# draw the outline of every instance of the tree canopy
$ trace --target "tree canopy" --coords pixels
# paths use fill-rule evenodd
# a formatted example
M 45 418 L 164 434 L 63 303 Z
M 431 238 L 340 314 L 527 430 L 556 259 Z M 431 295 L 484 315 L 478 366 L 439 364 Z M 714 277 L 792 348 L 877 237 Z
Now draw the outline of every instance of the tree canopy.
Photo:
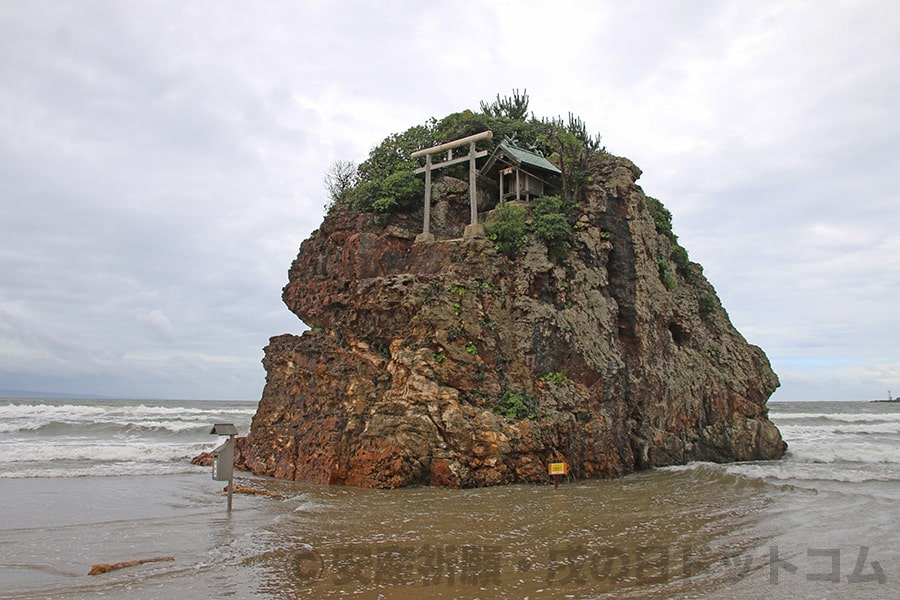
M 466 110 L 448 115 L 439 120 L 432 118 L 422 125 L 416 125 L 401 133 L 391 134 L 371 150 L 367 159 L 357 166 L 344 160 L 334 164 L 325 178 L 331 203 L 345 203 L 362 212 L 374 212 L 385 218 L 395 211 L 411 208 L 421 199 L 424 189 L 423 180 L 413 174 L 419 163 L 410 156 L 413 152 L 491 129 L 495 136 L 483 144 L 488 150 L 492 150 L 507 137 L 516 140 L 520 146 L 536 148 L 562 170 L 563 198 L 567 201 L 580 201 L 596 160 L 606 152 L 599 135 L 590 135 L 582 119 L 569 113 L 568 118 L 538 118 L 529 112 L 529 97 L 526 90 L 515 89 L 512 96 L 497 96 L 493 102 L 480 102 L 480 112 Z

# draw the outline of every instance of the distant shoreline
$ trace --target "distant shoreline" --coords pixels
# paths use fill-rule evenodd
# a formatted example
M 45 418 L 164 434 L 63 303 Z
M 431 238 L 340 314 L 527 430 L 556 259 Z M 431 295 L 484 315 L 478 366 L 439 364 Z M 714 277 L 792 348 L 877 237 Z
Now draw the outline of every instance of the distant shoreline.
M 121 397 L 104 395 L 43 392 L 38 392 L 26 390 L 16 390 L 0 389 L 0 400 L 20 399 L 25 400 L 83 400 L 141 402 L 222 402 L 245 403 L 258 403 L 259 400 L 205 398 L 201 399 L 177 398 L 137 397 Z
M 101 395 L 79 394 L 56 392 L 49 392 L 28 390 L 6 389 L 0 389 L 0 398 L 22 398 L 65 399 L 69 398 L 76 399 L 109 399 L 110 397 Z

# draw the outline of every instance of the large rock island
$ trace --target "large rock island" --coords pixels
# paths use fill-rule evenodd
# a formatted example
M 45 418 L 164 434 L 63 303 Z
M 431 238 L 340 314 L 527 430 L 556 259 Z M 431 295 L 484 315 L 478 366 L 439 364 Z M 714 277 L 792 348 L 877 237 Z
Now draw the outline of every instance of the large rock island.
M 310 329 L 302 334 L 273 336 L 265 350 L 266 385 L 248 437 L 238 439 L 236 464 L 257 474 L 313 482 L 385 488 L 414 485 L 465 487 L 547 481 L 548 462 L 566 461 L 574 478 L 609 478 L 637 470 L 697 460 L 723 462 L 781 458 L 787 446 L 767 416 L 766 401 L 779 384 L 762 349 L 749 344 L 733 326 L 698 264 L 676 258 L 680 249 L 659 213 L 668 213 L 636 184 L 641 172 L 631 161 L 603 153 L 592 164 L 591 176 L 569 214 L 572 234 L 561 252 L 529 234 L 515 252 L 502 252 L 494 240 L 462 235 L 470 214 L 468 181 L 437 176 L 432 193 L 432 241 L 415 241 L 422 228 L 422 203 L 384 218 L 339 202 L 330 209 L 319 229 L 302 244 L 282 296 L 286 304 Z M 496 182 L 478 177 L 479 219 L 490 221 Z M 522 211 L 530 221 L 529 203 L 521 200 Z

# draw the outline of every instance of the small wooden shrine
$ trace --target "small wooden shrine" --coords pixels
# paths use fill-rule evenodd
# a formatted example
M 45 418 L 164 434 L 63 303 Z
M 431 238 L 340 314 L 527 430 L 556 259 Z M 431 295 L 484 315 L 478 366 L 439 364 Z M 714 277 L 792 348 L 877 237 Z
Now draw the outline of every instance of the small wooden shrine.
M 560 170 L 537 150 L 521 148 L 513 139 L 505 138 L 496 148 L 482 168 L 480 174 L 499 182 L 499 200 L 527 200 L 545 194 L 550 184 L 548 179 L 561 174 Z

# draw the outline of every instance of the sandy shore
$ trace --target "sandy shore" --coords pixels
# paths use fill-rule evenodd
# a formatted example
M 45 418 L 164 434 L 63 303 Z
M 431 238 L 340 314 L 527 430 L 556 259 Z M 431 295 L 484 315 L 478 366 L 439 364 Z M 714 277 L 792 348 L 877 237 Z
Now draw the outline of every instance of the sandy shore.
M 251 536 L 268 522 L 266 498 L 238 498 L 232 516 L 227 515 L 224 496 L 218 493 L 222 485 L 201 473 L 196 475 L 0 479 L 4 508 L 3 526 L 0 535 L 0 578 L 4 583 L 0 597 L 29 598 L 80 598 L 102 593 L 106 598 L 213 597 L 224 590 L 214 590 L 211 578 L 193 575 L 236 567 L 238 556 L 230 552 L 238 536 Z M 138 560 L 162 556 L 171 557 L 175 560 L 147 563 L 91 577 L 87 575 L 94 564 Z M 240 590 L 239 578 L 228 578 L 228 587 L 239 596 L 253 596 L 252 586 Z

